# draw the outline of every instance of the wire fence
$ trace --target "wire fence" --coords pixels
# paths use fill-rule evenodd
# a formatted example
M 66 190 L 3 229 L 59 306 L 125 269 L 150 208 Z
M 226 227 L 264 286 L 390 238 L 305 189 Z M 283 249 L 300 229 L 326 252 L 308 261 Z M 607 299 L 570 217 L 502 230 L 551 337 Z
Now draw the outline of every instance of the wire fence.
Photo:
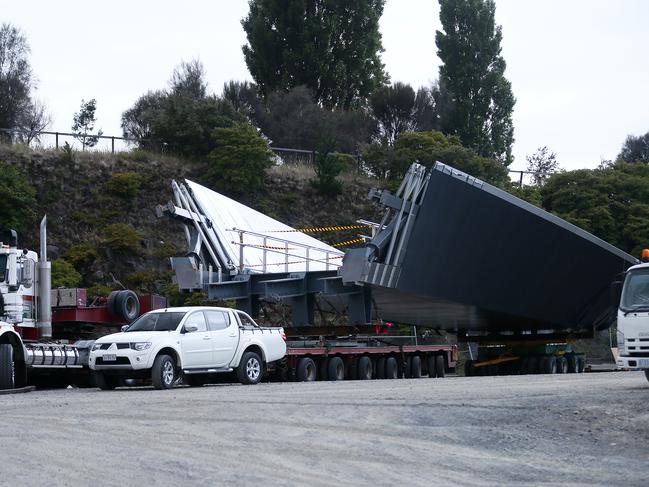
M 0 128 L 0 142 L 8 144 L 22 143 L 36 148 L 47 149 L 61 149 L 67 146 L 75 150 L 87 150 L 114 154 L 118 152 L 127 152 L 135 148 L 141 148 L 145 150 L 162 153 L 167 153 L 166 144 L 160 144 L 148 139 L 131 138 L 118 136 L 86 134 L 52 131 L 46 131 Z M 316 163 L 317 151 L 310 150 L 276 147 L 270 147 L 276 156 L 277 164 L 298 165 L 314 167 Z M 523 186 L 533 184 L 533 177 L 536 173 L 532 171 L 508 169 L 510 180 L 522 188 Z M 341 154 L 353 158 L 356 162 L 356 171 L 363 172 L 363 161 L 360 154 Z M 91 146 L 84 145 L 83 139 L 91 141 Z

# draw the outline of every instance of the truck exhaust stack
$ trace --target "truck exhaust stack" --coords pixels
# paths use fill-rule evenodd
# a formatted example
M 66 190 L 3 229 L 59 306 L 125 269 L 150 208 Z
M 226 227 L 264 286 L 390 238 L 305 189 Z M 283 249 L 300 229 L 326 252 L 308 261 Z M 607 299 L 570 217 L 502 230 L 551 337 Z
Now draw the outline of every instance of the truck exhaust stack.
M 38 271 L 38 294 L 38 312 L 39 320 L 37 324 L 40 339 L 48 339 L 52 338 L 51 310 L 51 264 L 47 259 L 47 229 L 46 231 L 47 220 L 46 215 L 42 220 L 40 226 L 40 259 L 37 265 Z

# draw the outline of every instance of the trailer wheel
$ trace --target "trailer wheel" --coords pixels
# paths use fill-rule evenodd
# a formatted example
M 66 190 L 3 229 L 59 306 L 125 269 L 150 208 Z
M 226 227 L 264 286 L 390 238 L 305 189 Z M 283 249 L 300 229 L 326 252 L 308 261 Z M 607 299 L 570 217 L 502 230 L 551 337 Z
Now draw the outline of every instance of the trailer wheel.
M 152 382 L 155 389 L 170 389 L 174 384 L 177 378 L 176 367 L 173 359 L 169 355 L 163 354 L 156 357 L 151 372 Z
M 575 355 L 568 355 L 567 357 L 568 369 L 568 373 L 577 373 L 578 371 L 578 357 Z
M 370 357 L 366 356 L 359 357 L 357 368 L 357 376 L 358 380 L 368 380 L 372 379 L 372 361 Z
M 421 358 L 417 355 L 413 355 L 411 359 L 410 368 L 410 377 L 415 378 L 421 378 L 422 374 Z
M 327 376 L 330 381 L 344 380 L 345 376 L 345 367 L 342 358 L 338 357 L 331 357 L 328 361 L 328 374 Z
M 436 376 L 439 378 L 444 378 L 445 376 L 445 363 L 444 356 L 442 355 L 436 355 L 435 358 L 435 364 Z
M 106 376 L 103 372 L 99 371 L 93 371 L 93 376 L 94 382 L 97 387 L 102 390 L 114 390 L 118 386 L 119 382 L 119 378 L 114 376 Z
M 375 378 L 378 379 L 385 379 L 386 377 L 386 358 L 384 357 L 379 357 L 377 361 L 376 362 L 376 371 Z
M 387 357 L 385 365 L 385 379 L 398 379 L 398 365 L 397 360 L 393 357 Z
M 123 290 L 117 297 L 116 302 L 117 314 L 127 322 L 132 322 L 140 315 L 140 305 L 138 297 L 132 290 Z
M 236 371 L 239 382 L 243 384 L 256 384 L 261 381 L 263 373 L 263 368 L 262 361 L 258 354 L 249 350 L 243 354 L 239 365 Z
M 0 389 L 13 389 L 15 386 L 15 371 L 13 357 L 13 348 L 11 344 L 0 344 Z
M 299 381 L 315 381 L 317 377 L 317 371 L 315 362 L 311 358 L 307 357 L 303 357 L 298 360 L 296 368 L 296 376 Z
M 542 358 L 542 373 L 547 374 L 555 374 L 557 371 L 557 365 L 555 357 L 551 356 L 547 356 Z
M 429 355 L 427 359 L 427 362 L 428 374 L 430 378 L 436 378 L 437 376 L 435 361 L 435 355 Z M 473 374 L 471 375 L 476 375 L 475 370 L 472 366 L 472 370 Z M 465 368 L 465 376 L 466 374 L 466 366 Z M 469 361 L 472 363 L 473 365 L 473 361 Z
M 564 374 L 568 373 L 568 364 L 567 360 L 565 356 L 561 356 L 563 357 L 557 357 L 556 362 L 557 360 L 557 373 L 560 374 Z

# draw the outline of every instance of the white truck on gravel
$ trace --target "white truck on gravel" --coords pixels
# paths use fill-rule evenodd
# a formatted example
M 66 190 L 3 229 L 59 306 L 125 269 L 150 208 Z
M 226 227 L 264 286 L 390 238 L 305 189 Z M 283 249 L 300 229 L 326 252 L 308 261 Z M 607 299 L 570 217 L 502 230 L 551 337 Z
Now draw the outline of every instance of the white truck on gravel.
M 281 360 L 287 355 L 286 338 L 282 327 L 261 327 L 244 312 L 227 308 L 211 307 L 178 307 L 152 311 L 142 316 L 130 325 L 124 327 L 122 332 L 102 337 L 95 342 L 89 355 L 89 365 L 93 372 L 96 385 L 103 390 L 115 389 L 123 379 L 150 379 L 156 389 L 169 389 L 180 379 L 190 386 L 202 386 L 215 374 L 235 371 L 239 382 L 246 384 L 255 384 L 261 380 L 269 365 Z

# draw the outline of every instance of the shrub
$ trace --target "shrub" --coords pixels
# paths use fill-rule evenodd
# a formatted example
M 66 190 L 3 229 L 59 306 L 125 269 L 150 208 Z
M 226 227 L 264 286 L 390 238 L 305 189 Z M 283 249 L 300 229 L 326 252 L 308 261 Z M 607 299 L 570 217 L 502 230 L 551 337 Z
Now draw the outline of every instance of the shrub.
M 113 173 L 107 182 L 106 185 L 107 190 L 111 193 L 127 200 L 133 200 L 137 195 L 140 189 L 142 182 L 142 176 L 134 172 L 126 172 L 124 173 Z
M 63 259 L 54 259 L 51 264 L 51 274 L 52 288 L 57 288 L 61 287 L 72 288 L 78 287 L 81 281 L 81 275 L 76 270 L 73 265 Z
M 64 258 L 69 262 L 76 267 L 84 267 L 93 263 L 99 256 L 96 247 L 88 242 L 83 242 L 68 249 L 64 254 Z
M 140 243 L 141 237 L 132 225 L 121 223 L 117 223 L 106 226 L 102 233 L 102 242 L 111 250 L 119 254 L 140 254 Z
M 165 288 L 165 283 L 170 279 L 170 271 L 157 269 L 148 269 L 143 271 L 131 273 L 126 278 L 126 283 L 129 288 L 141 292 L 159 292 Z
M 240 194 L 247 192 L 253 192 L 261 188 L 263 184 L 266 170 L 272 166 L 272 153 L 266 140 L 261 137 L 253 126 L 248 123 L 240 123 L 230 128 L 216 128 L 213 132 L 213 138 L 216 146 L 209 156 L 209 165 L 207 176 L 210 183 L 217 189 L 227 193 Z
M 20 231 L 31 227 L 34 222 L 36 215 L 35 209 L 36 205 L 36 201 L 35 196 L 36 192 L 24 173 L 14 166 L 0 161 L 0 228 L 5 229 L 13 228 Z
M 315 164 L 316 179 L 312 180 L 312 185 L 324 194 L 331 195 L 336 195 L 340 193 L 342 189 L 341 183 L 336 179 L 342 170 L 340 155 L 331 153 L 331 148 L 334 144 L 333 140 L 325 139 L 321 144 L 320 148 L 316 157 Z

